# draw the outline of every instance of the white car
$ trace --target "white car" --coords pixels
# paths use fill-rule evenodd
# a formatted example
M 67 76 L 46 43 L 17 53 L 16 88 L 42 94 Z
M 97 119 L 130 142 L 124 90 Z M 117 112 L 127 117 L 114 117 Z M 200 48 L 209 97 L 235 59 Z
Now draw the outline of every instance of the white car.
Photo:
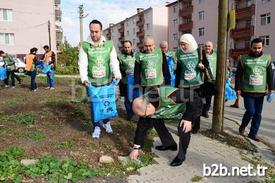
M 25 69 L 26 64 L 21 60 L 19 58 L 13 57 L 13 59 L 15 63 L 15 71 L 19 71 L 17 72 L 22 73 L 26 70 Z M 4 62 L 2 58 L 0 56 L 0 66 L 1 68 L 4 64 Z

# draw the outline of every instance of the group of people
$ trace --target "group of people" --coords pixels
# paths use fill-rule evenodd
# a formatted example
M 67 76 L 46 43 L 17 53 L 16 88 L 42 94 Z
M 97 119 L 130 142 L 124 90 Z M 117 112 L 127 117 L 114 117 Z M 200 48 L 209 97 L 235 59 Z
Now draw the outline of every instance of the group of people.
M 154 127 L 160 138 L 162 145 L 154 147 L 160 151 L 170 150 L 174 151 L 178 150 L 178 154 L 169 165 L 174 166 L 178 166 L 182 164 L 185 159 L 192 132 L 197 133 L 200 128 L 200 115 L 208 117 L 208 113 L 211 103 L 212 96 L 217 92 L 215 89 L 217 56 L 216 52 L 211 41 L 206 42 L 203 49 L 199 49 L 197 42 L 191 34 L 183 34 L 179 39 L 180 48 L 175 52 L 168 51 L 168 44 L 164 41 L 160 43 L 160 48 L 156 48 L 154 37 L 146 37 L 144 40 L 144 49 L 140 52 L 134 53 L 132 50 L 132 44 L 130 40 L 125 40 L 123 44 L 123 51 L 117 56 L 115 49 L 111 40 L 106 40 L 102 34 L 102 25 L 100 21 L 96 20 L 92 20 L 89 25 L 90 35 L 87 39 L 80 44 L 79 59 L 79 70 L 82 83 L 87 86 L 92 85 L 98 87 L 108 85 L 113 79 L 120 80 L 120 94 L 125 97 L 125 107 L 129 120 L 135 114 L 139 116 L 136 129 L 132 150 L 129 155 L 131 159 L 137 159 L 139 155 L 139 150 L 143 148 L 146 134 L 149 128 Z M 274 85 L 270 68 L 270 56 L 262 53 L 263 44 L 261 39 L 256 38 L 252 41 L 250 53 L 241 57 L 238 68 L 236 79 L 236 92 L 244 97 L 246 111 L 239 132 L 243 133 L 251 118 L 252 122 L 251 129 L 248 137 L 254 140 L 258 140 L 257 132 L 260 124 L 263 99 L 264 95 L 268 92 L 274 92 Z M 178 119 L 179 148 L 165 125 L 164 119 Z M 100 138 L 101 126 L 99 122 L 94 122 L 92 118 L 93 126 L 92 137 L 96 139 Z M 107 133 L 112 133 L 111 119 L 103 119 L 103 126 Z M 134 80 L 133 92 L 129 93 L 127 86 L 129 79 L 130 75 Z M 133 96 L 136 92 L 140 95 Z M 205 104 L 202 103 L 206 100 Z
M 46 89 L 54 90 L 55 84 L 54 72 L 55 64 L 55 52 L 51 51 L 48 45 L 44 45 L 46 46 L 43 46 L 44 52 L 45 51 L 43 55 L 40 59 L 38 58 L 37 53 L 38 49 L 35 47 L 30 49 L 30 51 L 25 57 L 25 74 L 31 77 L 30 91 L 36 92 L 37 90 L 36 77 L 38 73 L 37 74 L 37 69 L 38 67 L 42 69 L 43 68 L 48 66 L 49 68 L 46 73 L 47 77 L 47 85 Z M 6 88 L 10 87 L 9 82 L 9 77 L 11 80 L 11 88 L 15 88 L 15 78 L 17 79 L 20 84 L 21 80 L 19 76 L 15 75 L 15 62 L 13 58 L 8 54 L 1 50 L 0 51 L 0 57 L 2 57 L 4 64 L 2 67 L 6 69 L 6 79 L 4 80 Z

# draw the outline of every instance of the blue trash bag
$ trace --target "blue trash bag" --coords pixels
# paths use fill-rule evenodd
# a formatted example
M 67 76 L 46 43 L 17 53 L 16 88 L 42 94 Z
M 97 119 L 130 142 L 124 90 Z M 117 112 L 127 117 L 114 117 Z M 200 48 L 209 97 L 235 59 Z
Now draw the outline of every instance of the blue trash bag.
M 128 75 L 127 78 L 127 88 L 128 100 L 131 102 L 136 98 L 140 96 L 141 95 L 140 92 L 139 88 L 134 88 L 135 84 L 134 79 L 134 75 Z
M 5 80 L 7 77 L 6 72 L 6 68 L 4 67 L 0 67 L 0 80 Z
M 113 82 L 108 85 L 97 87 L 90 85 L 86 87 L 88 96 L 90 100 L 91 116 L 93 122 L 99 122 L 105 119 L 109 119 L 118 116 L 117 108 L 116 103 L 116 94 L 115 96 L 116 87 L 118 83 L 118 81 L 114 80 Z
M 267 102 L 270 103 L 271 103 L 274 98 L 275 101 L 275 93 L 269 93 L 267 96 Z
M 42 72 L 46 74 L 46 73 L 51 72 L 51 66 L 49 65 L 44 65 L 43 70 L 42 68 Z
M 173 57 L 165 57 L 167 58 L 167 62 L 169 70 L 170 76 L 170 86 L 175 87 L 175 79 L 174 66 L 174 62 Z
M 36 67 L 40 69 L 43 69 L 44 67 L 44 62 L 41 60 L 36 62 Z
M 237 98 L 236 93 L 232 87 L 231 86 L 230 80 L 227 80 L 225 86 L 225 100 L 235 100 Z

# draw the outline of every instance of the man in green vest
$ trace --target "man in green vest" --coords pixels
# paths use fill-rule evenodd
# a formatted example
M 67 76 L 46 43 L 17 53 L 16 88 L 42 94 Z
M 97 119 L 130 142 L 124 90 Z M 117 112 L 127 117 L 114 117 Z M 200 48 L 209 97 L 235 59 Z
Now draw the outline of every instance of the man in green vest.
M 81 81 L 87 88 L 91 85 L 99 87 L 99 86 L 103 86 L 111 83 L 112 79 L 121 80 L 121 74 L 119 68 L 119 62 L 117 59 L 117 55 L 114 47 L 112 42 L 105 39 L 102 35 L 102 23 L 97 20 L 92 20 L 89 25 L 90 32 L 90 36 L 84 41 L 81 44 L 79 52 L 79 62 L 78 60 Z M 99 122 L 95 122 L 92 120 L 93 125 L 94 129 L 92 135 L 93 138 L 99 138 L 101 131 Z M 111 127 L 110 120 L 106 118 L 103 122 L 103 126 L 108 134 L 113 132 Z
M 140 87 L 135 89 L 141 89 L 141 93 L 146 93 L 151 90 L 154 90 L 158 88 L 163 84 L 168 85 L 170 84 L 170 75 L 165 56 L 159 48 L 155 48 L 155 43 L 153 37 L 146 37 L 144 41 L 144 52 L 136 53 L 136 60 L 134 74 L 135 87 Z M 129 155 L 135 159 L 138 155 L 138 149 L 142 148 L 144 144 L 145 137 L 147 132 L 151 127 L 155 128 L 160 138 L 162 145 L 156 147 L 156 149 L 161 151 L 168 150 L 177 150 L 177 145 L 172 136 L 169 132 L 164 123 L 163 119 L 157 119 L 149 117 L 140 117 L 138 121 L 136 130 L 135 134 L 133 150 Z
M 249 54 L 241 55 L 237 69 L 235 88 L 237 94 L 242 96 L 244 100 L 244 106 L 246 110 L 243 116 L 241 124 L 239 128 L 239 134 L 243 135 L 248 124 L 252 120 L 250 131 L 248 135 L 249 138 L 256 141 L 261 141 L 257 134 L 260 126 L 261 120 L 261 116 L 263 105 L 264 96 L 269 93 L 274 92 L 275 87 L 272 80 L 272 76 L 271 55 L 267 54 L 263 54 L 263 42 L 261 38 L 256 38 L 252 40 Z
M 11 88 L 15 88 L 15 80 L 14 75 L 15 67 L 15 63 L 12 57 L 6 53 L 4 51 L 0 50 L 0 56 L 2 57 L 7 70 L 7 77 L 4 81 L 5 85 L 6 88 L 10 87 L 9 82 L 9 76 L 11 79 Z
M 168 50 L 168 45 L 167 41 L 162 41 L 160 44 L 160 48 L 162 51 L 166 56 L 166 60 L 169 68 L 170 78 L 170 86 L 174 87 L 175 85 L 175 73 L 174 71 L 176 67 L 176 63 L 175 52 L 171 51 Z
M 120 83 L 119 84 L 120 92 L 120 96 L 123 96 L 124 98 L 124 103 L 126 110 L 128 118 L 129 119 L 131 119 L 133 115 L 132 106 L 132 102 L 130 102 L 129 96 L 127 88 L 128 80 L 128 75 L 129 77 L 132 76 L 132 78 L 134 74 L 135 56 L 135 55 L 132 49 L 132 42 L 129 40 L 125 40 L 123 43 L 123 48 L 122 52 L 118 55 L 118 59 L 120 63 L 120 70 L 122 75 L 122 79 Z
M 215 85 L 216 78 L 216 74 L 217 56 L 216 52 L 213 48 L 213 43 L 210 41 L 206 41 L 204 45 L 204 49 L 202 52 L 202 63 L 206 69 L 205 82 L 207 82 L 210 84 Z M 208 112 L 210 108 L 211 104 L 212 96 L 210 96 L 205 98 L 205 104 L 203 105 L 202 116 L 208 118 L 209 118 Z M 200 128 L 199 125 L 198 128 Z

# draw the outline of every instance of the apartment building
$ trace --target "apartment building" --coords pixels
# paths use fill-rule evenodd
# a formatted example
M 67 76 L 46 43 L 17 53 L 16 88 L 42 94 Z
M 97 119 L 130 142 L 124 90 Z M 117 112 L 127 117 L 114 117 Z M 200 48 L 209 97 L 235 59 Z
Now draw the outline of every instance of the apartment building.
M 271 54 L 273 59 L 275 58 L 275 43 L 274 45 L 275 37 L 275 24 L 271 15 L 275 13 L 275 0 L 229 0 L 228 3 L 229 10 L 236 9 L 236 25 L 235 29 L 228 32 L 228 56 L 232 61 L 236 61 L 239 55 L 249 52 L 250 41 L 256 37 L 262 37 L 265 45 L 264 52 Z M 174 50 L 178 48 L 178 42 L 181 35 L 185 33 L 192 33 L 199 44 L 203 44 L 205 41 L 209 40 L 213 41 L 214 45 L 217 45 L 218 17 L 218 8 L 219 0 L 180 0 L 175 2 L 174 2 L 167 5 L 168 11 L 168 31 L 169 49 Z
M 116 24 L 111 24 L 108 28 L 103 31 L 104 35 L 109 39 L 112 39 L 115 47 L 117 51 L 121 50 L 122 46 L 122 42 L 125 40 L 129 40 L 133 43 L 133 47 L 134 51 L 138 51 L 143 48 L 143 41 L 146 36 L 152 36 L 155 40 L 155 44 L 158 46 L 162 40 L 167 40 L 168 36 L 168 32 L 167 28 L 168 24 L 168 10 L 164 4 L 162 5 L 154 6 L 144 10 L 140 8 L 137 9 L 137 13 Z
M 35 47 L 39 48 L 38 53 L 42 54 L 44 52 L 43 45 L 50 45 L 53 51 L 57 52 L 62 41 L 63 33 L 61 26 L 61 15 L 62 13 L 60 8 L 61 0 L 45 0 L 41 1 L 33 0 L 29 0 L 23 4 L 21 0 L 3 1 L 0 1 L 0 49 L 10 54 L 16 55 L 22 58 L 25 54 L 29 52 L 30 48 Z

